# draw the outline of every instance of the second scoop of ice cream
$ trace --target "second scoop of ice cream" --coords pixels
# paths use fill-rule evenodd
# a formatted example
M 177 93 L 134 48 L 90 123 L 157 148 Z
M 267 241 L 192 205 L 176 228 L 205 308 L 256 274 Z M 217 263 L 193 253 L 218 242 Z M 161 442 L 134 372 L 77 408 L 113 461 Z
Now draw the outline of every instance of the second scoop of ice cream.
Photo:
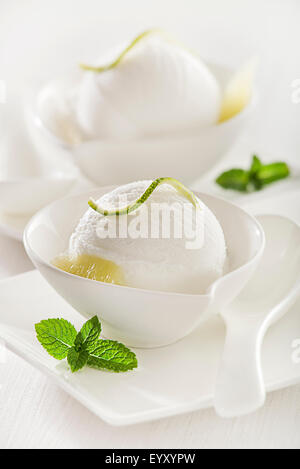
M 157 135 L 174 133 L 217 123 L 219 117 L 221 102 L 221 92 L 220 87 L 215 77 L 201 59 L 182 46 L 168 40 L 160 34 L 150 34 L 131 49 L 117 66 L 103 72 L 91 71 L 85 71 L 78 93 L 78 100 L 76 109 L 78 122 L 83 130 L 89 137 L 105 139 L 125 139 L 151 137 Z M 100 58 L 99 63 L 103 63 Z

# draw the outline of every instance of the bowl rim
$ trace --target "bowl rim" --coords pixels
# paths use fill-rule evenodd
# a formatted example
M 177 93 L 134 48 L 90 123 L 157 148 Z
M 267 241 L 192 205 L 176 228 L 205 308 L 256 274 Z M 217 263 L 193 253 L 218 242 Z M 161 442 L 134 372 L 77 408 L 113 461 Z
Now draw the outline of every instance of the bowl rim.
M 221 197 L 217 197 L 213 195 L 202 192 L 194 191 L 195 195 L 201 199 L 202 195 L 207 196 L 212 199 L 222 202 L 240 212 L 249 219 L 258 230 L 261 243 L 255 254 L 246 262 L 241 265 L 237 268 L 226 273 L 209 285 L 205 293 L 201 294 L 193 293 L 195 294 L 146 289 L 108 283 L 77 276 L 68 272 L 63 271 L 52 264 L 44 260 L 34 249 L 31 245 L 29 238 L 29 232 L 32 226 L 40 216 L 44 215 L 49 210 L 57 204 L 66 201 L 66 202 L 79 197 L 86 197 L 87 199 L 101 190 L 112 190 L 119 186 L 104 186 L 89 191 L 70 196 L 65 197 L 59 200 L 54 201 L 38 211 L 29 221 L 26 226 L 23 235 L 23 244 L 28 255 L 39 271 L 38 265 L 42 265 L 47 268 L 61 275 L 82 280 L 83 281 L 113 289 L 118 288 L 150 294 L 169 296 L 177 296 L 189 298 L 213 298 L 218 285 L 226 279 L 230 278 L 240 272 L 242 272 L 256 263 L 261 257 L 264 251 L 266 243 L 265 233 L 261 224 L 256 217 L 237 205 Z

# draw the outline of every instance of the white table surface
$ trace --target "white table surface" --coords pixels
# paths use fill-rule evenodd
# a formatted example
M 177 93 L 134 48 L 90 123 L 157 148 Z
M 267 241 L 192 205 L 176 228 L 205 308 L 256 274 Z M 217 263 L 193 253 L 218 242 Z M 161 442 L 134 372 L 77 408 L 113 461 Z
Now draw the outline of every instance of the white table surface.
M 276 0 L 226 0 L 189 0 L 185 2 L 178 0 L 126 0 L 103 1 L 99 0 L 1 0 L 0 8 L 0 80 L 6 80 L 7 102 L 0 109 L 0 118 L 8 115 L 12 130 L 19 127 L 19 99 L 34 76 L 52 76 L 84 58 L 92 57 L 109 44 L 143 29 L 157 25 L 169 30 L 213 60 L 236 65 L 257 51 L 261 57 L 261 67 L 258 78 L 260 104 L 253 122 L 247 130 L 243 151 L 238 159 L 243 161 L 249 158 L 248 152 L 257 151 L 264 155 L 285 158 L 295 164 L 299 161 L 300 145 L 300 105 L 293 104 L 291 98 L 292 82 L 300 76 L 299 43 L 300 4 L 295 0 L 280 1 Z M 114 428 L 102 422 L 56 386 L 46 377 L 8 351 L 0 354 L 0 448 L 267 448 L 300 448 L 300 385 L 268 395 L 265 407 L 253 414 L 239 419 L 223 420 L 217 417 L 212 409 L 125 428 Z M 5 278 L 33 268 L 19 243 L 0 235 L 0 278 Z M 81 41 L 83 30 L 85 39 Z M 235 155 L 239 154 L 236 146 Z

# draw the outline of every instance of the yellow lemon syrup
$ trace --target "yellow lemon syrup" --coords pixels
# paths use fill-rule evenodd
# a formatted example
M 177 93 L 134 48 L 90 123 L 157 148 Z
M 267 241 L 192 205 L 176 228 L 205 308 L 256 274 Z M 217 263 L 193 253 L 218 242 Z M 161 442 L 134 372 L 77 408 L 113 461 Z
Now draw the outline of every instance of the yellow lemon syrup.
M 113 262 L 99 257 L 85 254 L 74 257 L 71 257 L 67 255 L 63 255 L 59 256 L 52 261 L 52 264 L 56 267 L 66 272 L 82 277 L 98 281 L 120 285 L 125 285 L 123 269 Z

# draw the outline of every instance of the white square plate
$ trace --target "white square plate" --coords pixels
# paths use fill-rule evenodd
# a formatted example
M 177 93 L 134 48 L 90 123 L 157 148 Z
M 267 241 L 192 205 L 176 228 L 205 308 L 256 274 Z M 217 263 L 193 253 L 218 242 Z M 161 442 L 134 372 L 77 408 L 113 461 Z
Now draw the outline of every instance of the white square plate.
M 62 388 L 106 422 L 116 425 L 124 425 L 147 421 L 208 407 L 212 405 L 215 381 L 225 333 L 221 319 L 215 317 L 189 336 L 175 344 L 167 347 L 152 350 L 136 349 L 139 365 L 138 369 L 130 372 L 117 374 L 85 368 L 79 372 L 71 374 L 65 361 L 59 362 L 49 356 L 40 345 L 35 336 L 34 324 L 49 317 L 63 317 L 70 320 L 78 329 L 85 320 L 63 300 L 46 282 L 36 270 L 10 279 L 0 282 L 0 336 L 5 342 L 7 347 L 55 380 Z M 263 366 L 265 381 L 268 391 L 278 389 L 300 382 L 300 364 L 293 363 L 292 358 L 293 349 L 292 345 L 296 338 L 300 338 L 300 299 L 289 313 L 268 332 L 263 347 Z

